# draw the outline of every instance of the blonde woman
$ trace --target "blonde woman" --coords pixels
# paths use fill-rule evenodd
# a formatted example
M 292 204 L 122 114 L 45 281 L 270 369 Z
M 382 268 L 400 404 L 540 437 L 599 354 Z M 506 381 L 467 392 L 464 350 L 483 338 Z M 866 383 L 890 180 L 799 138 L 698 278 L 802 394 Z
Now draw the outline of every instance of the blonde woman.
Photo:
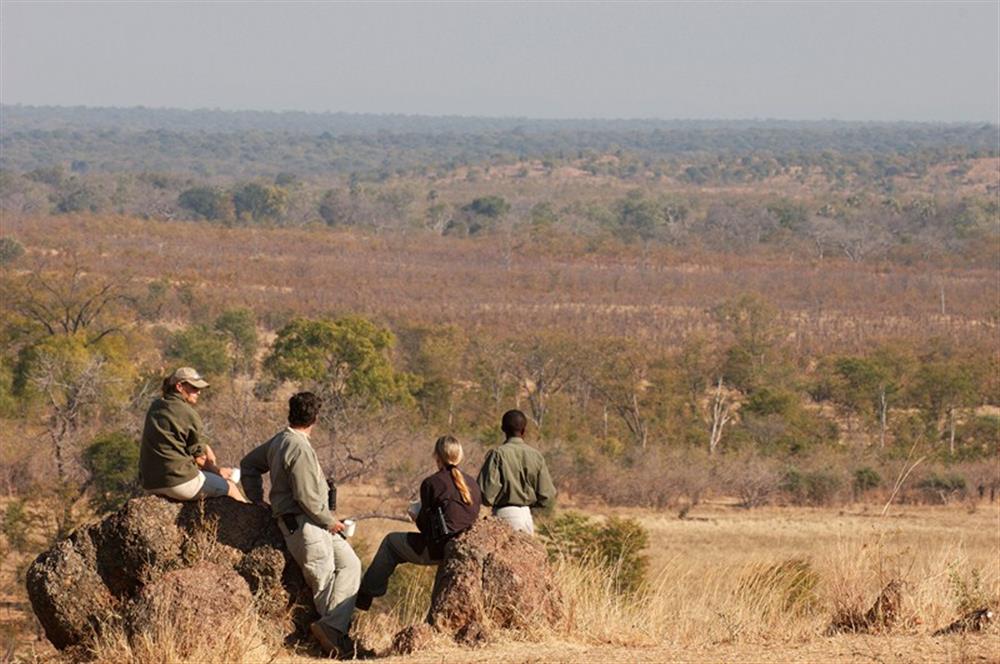
M 444 547 L 448 540 L 467 529 L 477 520 L 481 503 L 481 493 L 476 480 L 457 468 L 463 457 L 462 445 L 453 436 L 442 436 L 436 440 L 433 456 L 438 468 L 437 472 L 423 480 L 420 489 L 420 508 L 414 520 L 420 532 L 394 532 L 386 535 L 362 580 L 356 603 L 357 609 L 368 610 L 373 598 L 385 595 L 389 579 L 398 564 L 406 562 L 423 565 L 438 565 L 443 559 Z

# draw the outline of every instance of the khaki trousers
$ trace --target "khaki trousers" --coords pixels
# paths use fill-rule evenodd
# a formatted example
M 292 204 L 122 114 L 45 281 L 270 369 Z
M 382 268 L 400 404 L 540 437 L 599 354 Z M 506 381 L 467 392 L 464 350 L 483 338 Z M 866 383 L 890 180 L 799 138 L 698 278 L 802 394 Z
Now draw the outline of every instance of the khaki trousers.
M 533 518 L 529 507 L 525 506 L 508 506 L 493 509 L 493 515 L 505 522 L 514 530 L 524 532 L 530 535 L 534 534 Z
M 314 524 L 300 515 L 298 529 L 289 535 L 285 523 L 278 521 L 289 551 L 302 570 L 305 580 L 312 591 L 315 608 L 321 617 L 319 622 L 335 643 L 338 635 L 348 635 L 361 575 L 361 563 L 351 546 L 344 538 Z
M 413 546 L 423 538 L 419 533 L 393 532 L 385 536 L 378 550 L 366 572 L 361 582 L 360 590 L 372 597 L 380 597 L 386 595 L 389 579 L 400 563 L 410 563 L 422 565 L 439 565 L 441 560 L 432 557 L 428 546 Z

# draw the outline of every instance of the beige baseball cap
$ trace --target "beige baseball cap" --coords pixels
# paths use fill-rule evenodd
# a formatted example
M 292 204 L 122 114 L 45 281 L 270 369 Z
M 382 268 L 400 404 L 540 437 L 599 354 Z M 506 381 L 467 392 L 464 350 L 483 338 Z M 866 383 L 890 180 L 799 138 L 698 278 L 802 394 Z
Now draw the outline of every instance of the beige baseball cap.
M 190 367 L 182 367 L 175 370 L 170 377 L 170 383 L 175 384 L 181 382 L 187 383 L 199 389 L 203 389 L 209 387 L 209 383 L 203 379 L 197 371 Z

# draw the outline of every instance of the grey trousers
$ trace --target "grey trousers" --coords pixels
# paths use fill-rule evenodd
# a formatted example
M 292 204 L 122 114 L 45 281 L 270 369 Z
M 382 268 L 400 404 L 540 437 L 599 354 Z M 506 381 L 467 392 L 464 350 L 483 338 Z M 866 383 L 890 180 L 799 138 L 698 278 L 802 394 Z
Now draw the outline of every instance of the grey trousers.
M 289 535 L 284 523 L 278 522 L 289 551 L 301 569 L 308 586 L 312 591 L 315 608 L 321 617 L 318 622 L 334 641 L 338 635 L 348 635 L 361 575 L 361 563 L 351 546 L 345 539 L 300 517 L 300 527 L 293 533 Z
M 493 509 L 494 516 L 506 522 L 513 530 L 517 531 L 524 532 L 530 535 L 534 534 L 533 518 L 529 507 L 523 506 L 507 506 Z
M 365 574 L 361 582 L 360 590 L 372 597 L 380 597 L 386 595 L 389 579 L 400 563 L 410 563 L 422 565 L 437 565 L 442 561 L 431 556 L 429 547 L 424 547 L 421 552 L 414 548 L 406 535 L 416 535 L 415 533 L 397 532 L 391 532 L 384 537 L 379 548 Z

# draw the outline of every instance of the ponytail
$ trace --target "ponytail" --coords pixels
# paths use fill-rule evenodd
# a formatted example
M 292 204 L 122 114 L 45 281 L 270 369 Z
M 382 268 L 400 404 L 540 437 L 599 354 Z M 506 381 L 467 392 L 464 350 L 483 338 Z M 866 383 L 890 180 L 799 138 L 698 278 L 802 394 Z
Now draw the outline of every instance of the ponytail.
M 462 447 L 457 439 L 450 435 L 438 438 L 435 444 L 435 454 L 442 464 L 449 469 L 455 486 L 460 494 L 463 501 L 466 505 L 472 505 L 471 495 L 463 474 L 457 467 L 464 455 Z
M 461 496 L 463 502 L 467 505 L 471 505 L 472 501 L 471 495 L 462 473 L 457 467 L 452 466 L 450 471 L 455 485 Z

